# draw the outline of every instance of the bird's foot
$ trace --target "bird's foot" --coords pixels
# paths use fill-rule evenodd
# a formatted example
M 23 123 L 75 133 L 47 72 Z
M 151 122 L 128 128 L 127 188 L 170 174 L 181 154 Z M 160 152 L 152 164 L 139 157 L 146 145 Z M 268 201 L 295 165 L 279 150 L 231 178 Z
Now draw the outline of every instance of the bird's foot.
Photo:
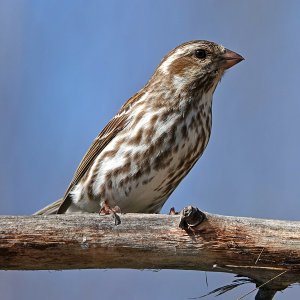
M 177 215 L 180 213 L 176 211 L 174 207 L 172 207 L 171 209 L 170 207 L 169 215 Z
M 186 230 L 188 229 L 192 229 L 197 226 L 204 221 L 206 217 L 204 213 L 199 210 L 198 208 L 190 206 L 186 207 L 180 212 L 180 220 L 179 227 Z
M 116 206 L 112 208 L 109 205 L 107 201 L 104 201 L 104 203 L 101 208 L 99 212 L 100 215 L 112 215 L 115 221 L 115 225 L 119 225 L 121 222 L 120 216 L 117 214 L 122 212 L 121 211 L 120 207 Z

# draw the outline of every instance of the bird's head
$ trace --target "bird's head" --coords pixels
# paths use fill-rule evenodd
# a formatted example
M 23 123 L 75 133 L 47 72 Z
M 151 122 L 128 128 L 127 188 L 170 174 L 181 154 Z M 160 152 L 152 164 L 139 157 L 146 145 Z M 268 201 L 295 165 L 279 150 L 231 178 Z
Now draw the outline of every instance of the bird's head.
M 184 43 L 170 51 L 161 62 L 156 70 L 155 74 L 173 84 L 174 88 L 179 90 L 184 89 L 202 89 L 204 93 L 208 92 L 210 90 L 214 91 L 217 84 L 226 70 L 243 60 L 244 58 L 238 54 L 222 46 L 212 42 L 201 40 L 197 40 Z

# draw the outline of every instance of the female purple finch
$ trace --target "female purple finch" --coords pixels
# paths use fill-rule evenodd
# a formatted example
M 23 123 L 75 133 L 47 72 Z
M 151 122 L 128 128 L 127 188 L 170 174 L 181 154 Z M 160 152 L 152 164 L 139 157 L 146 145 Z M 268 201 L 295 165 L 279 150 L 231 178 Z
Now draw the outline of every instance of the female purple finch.
M 43 214 L 86 212 L 98 212 L 105 207 L 111 207 L 118 206 L 122 212 L 147 213 L 158 213 L 168 198 L 180 182 L 188 173 L 201 156 L 209 140 L 212 122 L 212 97 L 217 85 L 226 70 L 243 60 L 242 56 L 219 45 L 212 42 L 198 40 L 184 43 L 174 49 L 164 57 L 147 84 L 124 104 L 118 113 L 104 128 L 96 138 L 81 162 L 63 198 L 57 201 L 36 213 Z

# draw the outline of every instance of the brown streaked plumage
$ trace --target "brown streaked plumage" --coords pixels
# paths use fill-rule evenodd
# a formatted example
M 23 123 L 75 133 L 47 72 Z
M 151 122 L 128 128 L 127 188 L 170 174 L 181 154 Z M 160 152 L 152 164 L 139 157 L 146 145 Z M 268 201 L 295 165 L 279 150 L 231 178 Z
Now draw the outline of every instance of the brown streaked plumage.
M 98 212 L 103 206 L 108 205 L 112 207 L 116 205 L 124 212 L 157 213 L 180 182 L 187 174 L 202 154 L 208 142 L 211 130 L 211 109 L 213 93 L 225 70 L 243 60 L 241 56 L 217 44 L 206 41 L 191 41 L 178 46 L 165 56 L 144 88 L 137 93 L 124 104 L 118 113 L 105 127 L 94 141 L 81 162 L 63 198 L 36 213 L 43 214 L 82 212 Z

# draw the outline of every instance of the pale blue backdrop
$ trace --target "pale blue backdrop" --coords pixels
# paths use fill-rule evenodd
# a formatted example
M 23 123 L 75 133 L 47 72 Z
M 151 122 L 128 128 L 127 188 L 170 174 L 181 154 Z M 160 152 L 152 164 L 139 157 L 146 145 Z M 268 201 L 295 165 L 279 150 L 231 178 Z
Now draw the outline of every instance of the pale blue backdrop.
M 299 75 L 300 63 L 300 1 L 196 1 L 182 0 L 156 1 L 152 0 L 110 1 L 56 0 L 0 0 L 0 189 L 1 195 L 0 214 L 28 215 L 62 195 L 67 186 L 78 163 L 93 139 L 126 99 L 139 90 L 149 78 L 162 57 L 177 44 L 193 39 L 206 39 L 218 42 L 243 55 L 246 60 L 227 72 L 215 94 L 213 113 L 213 131 L 206 153 L 164 206 L 163 213 L 173 206 L 179 209 L 188 204 L 194 204 L 210 212 L 233 215 L 299 220 L 300 202 L 300 141 L 299 137 L 300 119 Z M 22 299 L 73 299 L 185 299 L 199 296 L 221 285 L 230 283 L 234 276 L 208 273 L 208 287 L 206 286 L 204 273 L 187 271 L 82 270 L 57 272 L 0 272 L 0 287 L 1 299 L 9 300 Z M 278 299 L 295 299 L 300 292 L 298 285 L 275 297 Z M 219 299 L 236 299 L 254 286 L 249 285 L 221 297 Z

